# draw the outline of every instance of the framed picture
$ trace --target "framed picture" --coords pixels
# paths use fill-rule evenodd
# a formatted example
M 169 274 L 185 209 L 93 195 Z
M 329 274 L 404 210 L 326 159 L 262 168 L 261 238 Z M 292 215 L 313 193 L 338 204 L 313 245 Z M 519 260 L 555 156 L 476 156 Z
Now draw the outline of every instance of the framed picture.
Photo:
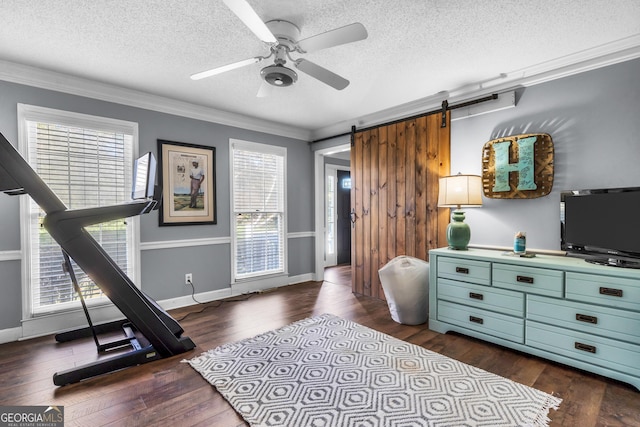
M 210 147 L 172 141 L 158 140 L 159 174 L 159 181 L 162 186 L 162 200 L 159 212 L 159 226 L 207 224 L 216 224 L 216 210 L 215 147 Z

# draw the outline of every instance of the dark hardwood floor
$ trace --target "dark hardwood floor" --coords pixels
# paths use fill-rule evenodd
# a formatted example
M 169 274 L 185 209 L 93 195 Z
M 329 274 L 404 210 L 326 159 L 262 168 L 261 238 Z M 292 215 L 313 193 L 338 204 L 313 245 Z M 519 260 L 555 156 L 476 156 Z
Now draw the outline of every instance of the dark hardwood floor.
M 336 284 L 347 286 L 351 288 L 351 264 L 344 264 L 335 266 L 326 268 L 324 274 L 325 274 L 324 281 Z
M 441 334 L 430 331 L 426 325 L 412 326 L 401 325 L 392 321 L 385 302 L 367 297 L 354 295 L 344 281 L 336 279 L 330 272 L 325 282 L 310 282 L 286 287 L 264 293 L 175 310 L 171 313 L 180 323 L 198 346 L 194 351 L 63 387 L 55 387 L 52 382 L 52 373 L 95 359 L 95 347 L 92 340 L 72 343 L 56 344 L 52 336 L 0 345 L 0 406 L 17 405 L 64 405 L 66 426 L 214 426 L 221 427 L 246 425 L 225 400 L 197 373 L 187 364 L 180 362 L 217 346 L 249 337 L 313 315 L 332 313 L 486 370 L 555 395 L 563 399 L 559 411 L 550 411 L 553 426 L 640 426 L 640 393 L 628 385 L 456 334 Z

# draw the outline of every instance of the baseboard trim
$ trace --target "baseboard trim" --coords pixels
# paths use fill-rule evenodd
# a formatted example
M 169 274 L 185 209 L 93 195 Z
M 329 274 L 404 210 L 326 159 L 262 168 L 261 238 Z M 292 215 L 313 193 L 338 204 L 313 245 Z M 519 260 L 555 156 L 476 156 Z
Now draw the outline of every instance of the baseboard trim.
M 157 301 L 158 305 L 165 310 L 171 310 L 219 300 L 244 294 L 266 291 L 278 287 L 313 281 L 313 273 L 307 273 L 302 275 L 290 276 L 281 276 L 235 284 L 227 288 L 178 297 Z M 81 310 L 70 312 L 50 315 L 24 321 L 21 327 L 11 328 L 0 330 L 0 344 L 54 334 L 65 331 L 86 327 L 87 323 L 84 314 Z M 113 305 L 91 308 L 92 321 L 97 324 L 123 319 L 122 313 Z
M 18 327 L 14 328 L 0 330 L 0 344 L 17 341 L 21 339 L 22 332 L 22 328 Z
M 226 298 L 233 296 L 230 288 L 223 289 L 199 293 L 197 294 L 172 298 L 160 301 L 157 303 L 165 310 L 170 310 L 194 305 L 200 303 L 205 303 Z
M 308 273 L 304 274 L 295 276 L 289 276 L 289 285 L 290 285 L 307 282 L 310 281 L 314 281 L 314 274 L 312 273 Z
M 238 295 L 257 292 L 261 292 L 280 287 L 289 285 L 289 276 L 282 275 L 265 278 L 261 278 L 253 280 L 240 281 L 231 285 L 232 293 L 234 295 Z

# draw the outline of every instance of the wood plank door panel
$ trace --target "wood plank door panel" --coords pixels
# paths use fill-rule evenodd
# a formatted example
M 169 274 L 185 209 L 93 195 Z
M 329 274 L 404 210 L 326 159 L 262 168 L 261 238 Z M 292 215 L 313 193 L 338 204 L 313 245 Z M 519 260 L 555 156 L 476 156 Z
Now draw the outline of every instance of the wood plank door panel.
M 363 198 L 362 193 L 363 172 L 362 157 L 364 133 L 358 133 L 353 136 L 353 145 L 351 151 L 351 157 L 352 187 L 351 196 L 352 218 L 353 223 L 352 230 L 352 245 L 351 249 L 352 253 L 351 259 L 352 287 L 353 292 L 359 294 L 364 294 L 364 283 L 363 278 L 364 258 L 362 249 L 364 241 L 363 237 L 364 231 L 362 217 L 362 202 Z
M 438 178 L 449 174 L 450 156 L 450 120 L 447 112 L 447 127 L 441 128 L 441 112 L 375 128 L 355 132 L 352 137 L 351 163 L 352 173 L 351 207 L 356 220 L 352 230 L 352 289 L 355 293 L 385 299 L 377 271 L 396 256 L 406 255 L 428 261 L 428 250 L 445 245 L 446 239 L 446 227 L 449 221 L 447 209 L 437 209 Z

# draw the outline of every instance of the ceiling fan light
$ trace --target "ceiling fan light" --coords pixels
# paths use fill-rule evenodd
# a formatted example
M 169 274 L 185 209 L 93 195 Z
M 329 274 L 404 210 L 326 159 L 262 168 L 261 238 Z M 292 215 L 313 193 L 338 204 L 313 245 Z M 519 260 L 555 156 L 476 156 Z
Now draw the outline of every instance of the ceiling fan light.
M 273 65 L 265 67 L 261 71 L 261 76 L 263 80 L 272 85 L 278 87 L 286 87 L 291 85 L 297 81 L 297 73 L 291 69 L 282 65 Z

